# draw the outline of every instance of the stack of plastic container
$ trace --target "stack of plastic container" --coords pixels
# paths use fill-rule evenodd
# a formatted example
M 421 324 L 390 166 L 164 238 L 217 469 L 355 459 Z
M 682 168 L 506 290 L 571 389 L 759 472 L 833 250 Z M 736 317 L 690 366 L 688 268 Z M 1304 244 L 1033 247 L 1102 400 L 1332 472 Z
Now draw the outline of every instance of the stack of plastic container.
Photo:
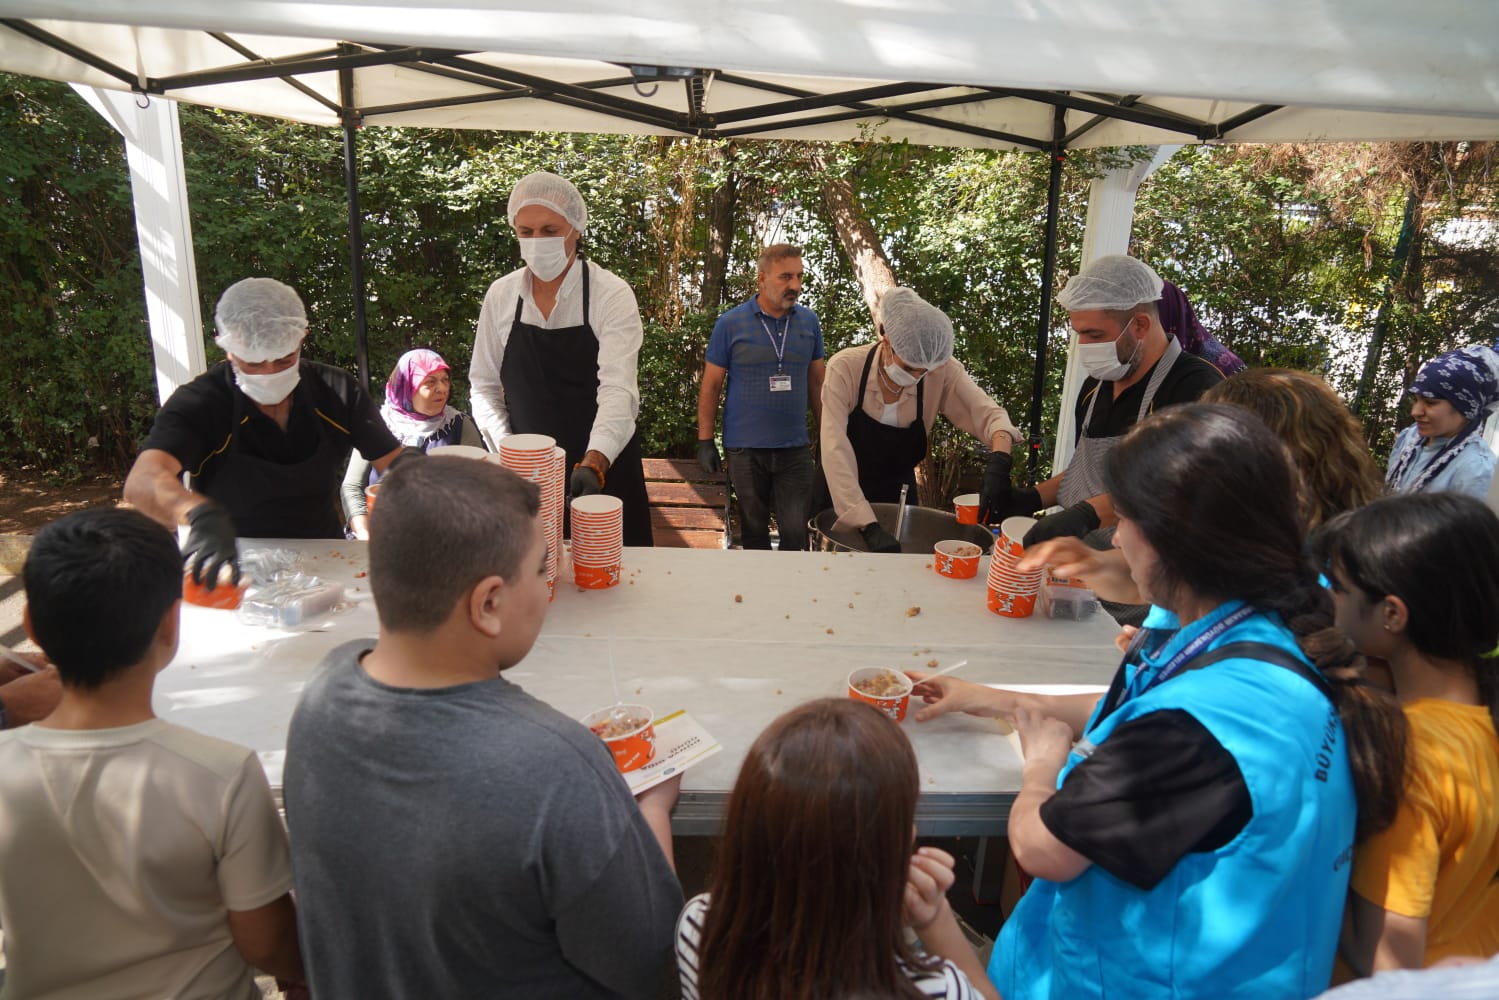
M 602 589 L 614 586 L 619 582 L 622 551 L 622 500 L 601 493 L 577 498 L 571 501 L 571 549 L 575 580 L 579 587 L 587 589 Z
M 537 485 L 541 493 L 541 515 L 547 543 L 547 579 L 550 596 L 554 596 L 561 549 L 562 502 L 565 482 L 556 457 L 562 451 L 551 436 L 536 434 L 512 434 L 500 440 L 498 458 L 501 465 Z M 560 467 L 565 469 L 565 453 Z

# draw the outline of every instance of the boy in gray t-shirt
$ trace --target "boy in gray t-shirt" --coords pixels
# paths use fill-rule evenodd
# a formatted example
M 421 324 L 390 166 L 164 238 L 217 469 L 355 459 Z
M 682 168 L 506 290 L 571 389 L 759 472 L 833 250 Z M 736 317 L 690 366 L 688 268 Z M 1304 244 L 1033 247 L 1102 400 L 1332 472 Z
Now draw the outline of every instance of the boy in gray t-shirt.
M 653 996 L 669 961 L 674 923 L 683 901 L 671 867 L 669 818 L 678 783 L 662 784 L 634 801 L 604 745 L 586 728 L 526 694 L 500 675 L 530 652 L 548 605 L 545 546 L 535 486 L 492 463 L 437 457 L 409 461 L 383 480 L 380 502 L 371 516 L 370 581 L 380 622 L 379 641 L 348 643 L 332 651 L 302 697 L 290 726 L 285 792 L 306 964 L 315 995 L 331 997 L 578 997 Z

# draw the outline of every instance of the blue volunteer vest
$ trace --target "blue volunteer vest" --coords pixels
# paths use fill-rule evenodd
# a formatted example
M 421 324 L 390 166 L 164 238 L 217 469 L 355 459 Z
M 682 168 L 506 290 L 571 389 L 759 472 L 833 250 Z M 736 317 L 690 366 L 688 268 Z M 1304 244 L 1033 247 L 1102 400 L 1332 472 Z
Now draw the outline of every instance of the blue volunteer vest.
M 1129 672 L 1128 693 L 1119 708 L 1100 721 L 1096 711 L 1080 747 L 1102 745 L 1117 726 L 1162 709 L 1184 709 L 1203 725 L 1237 761 L 1252 800 L 1253 816 L 1232 842 L 1213 852 L 1189 854 L 1151 891 L 1140 890 L 1094 866 L 1066 884 L 1036 879 L 1002 929 L 987 970 L 1005 1000 L 1052 998 L 1305 998 L 1325 991 L 1330 978 L 1349 874 L 1356 806 L 1343 730 L 1334 706 L 1307 680 L 1286 669 L 1252 659 L 1232 658 L 1149 685 L 1156 672 L 1180 649 L 1243 605 L 1232 601 L 1190 624 Z M 1262 642 L 1300 656 L 1292 634 L 1275 614 L 1256 613 L 1211 641 L 1207 651 L 1236 642 Z M 1176 628 L 1175 615 L 1152 607 L 1146 628 Z M 1075 749 L 1059 776 L 1058 786 L 1083 759 Z

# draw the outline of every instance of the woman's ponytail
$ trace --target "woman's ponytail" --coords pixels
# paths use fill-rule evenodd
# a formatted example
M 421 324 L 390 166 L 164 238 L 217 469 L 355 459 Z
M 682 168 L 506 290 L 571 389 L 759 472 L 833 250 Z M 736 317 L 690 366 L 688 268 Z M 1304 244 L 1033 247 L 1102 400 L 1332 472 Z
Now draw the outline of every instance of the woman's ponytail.
M 1360 841 L 1392 824 L 1403 795 L 1408 730 L 1405 717 L 1394 695 L 1369 683 L 1366 674 L 1367 662 L 1344 633 L 1334 626 L 1331 598 L 1318 580 L 1309 575 L 1295 581 L 1267 604 L 1279 613 L 1295 636 L 1298 646 L 1330 683 L 1347 742 L 1349 760 L 1358 806 L 1355 840 Z

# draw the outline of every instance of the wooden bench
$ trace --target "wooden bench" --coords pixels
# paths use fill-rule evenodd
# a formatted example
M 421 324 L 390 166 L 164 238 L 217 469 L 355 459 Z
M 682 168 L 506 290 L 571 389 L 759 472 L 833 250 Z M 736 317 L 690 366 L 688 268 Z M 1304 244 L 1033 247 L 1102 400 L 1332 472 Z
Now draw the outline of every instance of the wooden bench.
M 661 459 L 646 458 L 643 462 L 655 544 L 664 547 L 724 548 L 726 536 L 731 537 L 727 517 L 729 489 L 724 473 L 705 473 L 695 460 Z

